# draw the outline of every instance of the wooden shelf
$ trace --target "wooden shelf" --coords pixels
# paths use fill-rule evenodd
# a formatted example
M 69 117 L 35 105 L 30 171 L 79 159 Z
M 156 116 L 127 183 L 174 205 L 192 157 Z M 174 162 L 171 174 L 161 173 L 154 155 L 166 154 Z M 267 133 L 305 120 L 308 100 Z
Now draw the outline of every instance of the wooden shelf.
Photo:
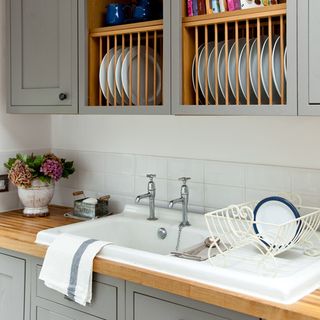
M 156 31 L 163 30 L 163 20 L 154 20 L 150 21 L 142 22 L 126 24 L 115 26 L 108 27 L 96 28 L 90 30 L 90 37 L 100 37 L 114 35 L 118 35 L 136 33 L 142 31 L 140 32 Z
M 272 5 L 265 7 L 263 7 L 248 9 L 233 11 L 226 12 L 206 15 L 202 15 L 190 17 L 182 17 L 182 23 L 184 27 L 191 27 L 202 26 L 220 23 L 231 22 L 254 19 L 271 17 L 278 16 L 286 14 L 287 4 L 283 3 L 284 4 Z

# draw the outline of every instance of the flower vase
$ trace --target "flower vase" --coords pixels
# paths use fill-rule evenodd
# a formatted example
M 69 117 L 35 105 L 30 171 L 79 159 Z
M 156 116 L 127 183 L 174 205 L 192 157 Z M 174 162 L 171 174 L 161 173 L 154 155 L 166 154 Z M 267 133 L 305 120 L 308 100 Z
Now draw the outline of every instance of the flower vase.
M 21 201 L 24 207 L 23 214 L 28 217 L 43 217 L 49 215 L 49 211 L 48 206 L 53 197 L 55 185 L 54 182 L 48 183 L 43 182 L 38 179 L 33 179 L 31 187 L 26 188 L 18 187 L 18 194 Z

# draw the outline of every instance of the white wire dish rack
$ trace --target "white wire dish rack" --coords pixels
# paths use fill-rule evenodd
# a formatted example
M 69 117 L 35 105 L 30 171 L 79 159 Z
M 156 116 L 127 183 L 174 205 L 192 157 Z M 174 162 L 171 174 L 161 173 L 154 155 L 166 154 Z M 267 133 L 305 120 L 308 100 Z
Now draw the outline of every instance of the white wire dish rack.
M 320 256 L 320 238 L 317 230 L 320 225 L 320 208 L 308 207 L 297 204 L 296 207 L 300 213 L 300 217 L 281 224 L 277 224 L 266 222 L 255 221 L 254 214 L 254 209 L 258 202 L 250 202 L 238 205 L 232 205 L 223 209 L 217 210 L 206 214 L 205 219 L 210 235 L 214 239 L 219 239 L 212 244 L 208 251 L 208 257 L 210 262 L 215 265 L 222 263 L 226 268 L 230 262 L 233 266 L 235 259 L 239 259 L 243 261 L 255 263 L 254 270 L 271 272 L 276 274 L 280 267 L 284 267 L 281 263 L 287 259 L 281 259 L 286 251 L 286 258 L 291 254 L 291 259 L 301 254 L 311 257 L 316 257 Z M 215 256 L 211 257 L 213 248 L 218 254 Z

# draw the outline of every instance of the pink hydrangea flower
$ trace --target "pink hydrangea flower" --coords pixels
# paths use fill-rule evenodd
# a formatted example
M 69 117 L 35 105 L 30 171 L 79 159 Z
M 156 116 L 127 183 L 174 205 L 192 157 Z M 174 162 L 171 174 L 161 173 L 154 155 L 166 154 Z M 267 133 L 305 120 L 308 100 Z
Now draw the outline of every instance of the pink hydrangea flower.
M 47 176 L 51 178 L 55 181 L 57 181 L 61 178 L 63 173 L 63 169 L 62 165 L 59 161 L 52 159 L 47 159 L 42 165 L 40 169 L 40 172 Z

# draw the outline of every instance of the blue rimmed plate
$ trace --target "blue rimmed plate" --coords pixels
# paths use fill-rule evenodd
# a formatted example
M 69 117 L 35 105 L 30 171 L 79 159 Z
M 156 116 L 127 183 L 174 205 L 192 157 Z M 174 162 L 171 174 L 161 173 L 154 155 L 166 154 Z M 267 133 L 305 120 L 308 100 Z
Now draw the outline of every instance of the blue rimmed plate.
M 254 210 L 254 223 L 253 227 L 255 232 L 263 243 L 270 247 L 286 247 L 298 236 L 301 220 L 293 221 L 300 218 L 299 210 L 288 200 L 284 198 L 275 196 L 264 199 L 258 203 Z M 285 227 L 279 228 L 279 226 L 285 224 Z

